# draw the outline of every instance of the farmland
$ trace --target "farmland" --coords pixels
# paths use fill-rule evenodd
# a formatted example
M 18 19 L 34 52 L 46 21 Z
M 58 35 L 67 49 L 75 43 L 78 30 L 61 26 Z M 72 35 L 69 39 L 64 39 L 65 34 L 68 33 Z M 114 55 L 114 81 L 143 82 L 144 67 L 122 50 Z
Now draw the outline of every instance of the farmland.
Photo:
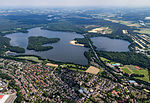
M 146 28 L 142 28 L 139 30 L 134 30 L 134 32 L 137 32 L 143 34 L 150 34 L 150 29 Z
M 137 23 L 133 23 L 132 21 L 128 21 L 118 20 L 106 19 L 104 19 L 110 21 L 114 23 L 118 23 L 128 26 L 140 27 L 141 26 Z

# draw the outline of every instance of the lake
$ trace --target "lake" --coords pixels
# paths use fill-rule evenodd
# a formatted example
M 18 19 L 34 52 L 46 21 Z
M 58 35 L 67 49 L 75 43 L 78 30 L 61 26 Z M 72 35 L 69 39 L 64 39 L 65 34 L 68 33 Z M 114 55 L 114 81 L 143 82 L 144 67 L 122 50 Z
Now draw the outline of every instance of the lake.
M 75 39 L 76 38 L 83 38 L 83 36 L 79 34 L 71 32 L 62 32 L 54 31 L 44 30 L 39 27 L 31 29 L 27 30 L 30 32 L 26 33 L 15 33 L 6 35 L 5 37 L 7 37 L 11 39 L 10 43 L 14 46 L 24 47 L 26 52 L 23 54 L 30 55 L 36 55 L 41 57 L 44 59 L 55 60 L 53 61 L 67 62 L 84 65 L 88 64 L 88 61 L 84 55 L 84 52 L 89 50 L 89 49 L 84 47 L 72 45 L 71 46 L 70 41 Z M 110 51 L 116 51 L 120 52 L 125 51 L 129 51 L 128 46 L 131 44 L 127 41 L 115 39 L 111 39 L 106 37 L 94 37 L 96 38 L 91 38 L 91 39 L 96 47 L 97 47 L 97 50 Z M 59 38 L 61 39 L 59 42 L 51 44 L 46 44 L 54 47 L 53 49 L 46 51 L 37 52 L 32 50 L 28 50 L 26 49 L 28 44 L 28 37 L 30 37 L 31 36 L 41 36 L 49 38 Z M 20 53 L 19 55 L 21 55 Z
M 96 45 L 97 49 L 97 50 L 106 51 L 123 52 L 125 52 L 129 51 L 128 46 L 131 44 L 127 41 L 118 39 L 111 39 L 107 37 L 95 37 L 91 39 L 95 47 Z
M 44 59 L 48 59 L 57 61 L 66 62 L 74 63 L 79 64 L 85 65 L 88 64 L 88 61 L 84 55 L 84 52 L 89 50 L 88 48 L 72 45 L 71 46 L 70 41 L 76 38 L 83 38 L 83 36 L 79 34 L 70 32 L 60 32 L 54 31 L 44 30 L 39 27 L 37 28 L 30 29 L 28 33 L 15 33 L 7 35 L 5 36 L 11 39 L 10 43 L 14 46 L 17 46 L 25 48 L 26 52 L 24 53 L 30 55 L 35 55 L 40 56 Z M 31 36 L 41 36 L 49 38 L 60 38 L 61 40 L 59 42 L 51 44 L 47 44 L 53 46 L 54 48 L 50 50 L 46 51 L 37 52 L 32 50 L 28 50 L 26 49 L 28 44 L 28 37 L 30 37 Z

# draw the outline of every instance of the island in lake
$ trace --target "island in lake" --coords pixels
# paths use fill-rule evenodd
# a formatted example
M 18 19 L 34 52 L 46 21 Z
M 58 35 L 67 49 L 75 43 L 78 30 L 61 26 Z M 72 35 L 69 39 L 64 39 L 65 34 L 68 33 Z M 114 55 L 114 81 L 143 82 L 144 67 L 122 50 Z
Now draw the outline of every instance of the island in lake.
M 54 48 L 51 46 L 42 46 L 45 44 L 56 43 L 61 40 L 58 38 L 48 38 L 40 36 L 30 36 L 28 39 L 28 44 L 27 49 L 29 50 L 42 51 L 46 51 Z

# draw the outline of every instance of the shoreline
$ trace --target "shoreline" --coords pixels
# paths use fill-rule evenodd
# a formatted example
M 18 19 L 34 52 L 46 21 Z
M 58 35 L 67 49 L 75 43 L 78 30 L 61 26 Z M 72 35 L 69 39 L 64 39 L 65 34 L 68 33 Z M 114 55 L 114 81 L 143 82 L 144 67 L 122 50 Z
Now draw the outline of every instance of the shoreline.
M 84 47 L 84 44 L 78 44 L 77 41 L 73 40 L 69 42 L 71 43 L 70 44 L 78 46 L 80 46 Z

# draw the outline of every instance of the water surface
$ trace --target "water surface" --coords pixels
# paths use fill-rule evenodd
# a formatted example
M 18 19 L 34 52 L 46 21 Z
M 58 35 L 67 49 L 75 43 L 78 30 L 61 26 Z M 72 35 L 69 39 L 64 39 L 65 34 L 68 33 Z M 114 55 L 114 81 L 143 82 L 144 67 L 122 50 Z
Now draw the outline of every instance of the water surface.
M 83 36 L 79 34 L 71 32 L 59 32 L 55 31 L 43 30 L 39 27 L 37 28 L 30 29 L 28 33 L 15 33 L 7 35 L 5 36 L 12 39 L 10 40 L 11 45 L 25 48 L 25 53 L 23 54 L 32 55 L 36 55 L 41 57 L 44 59 L 48 59 L 57 61 L 74 63 L 79 64 L 85 65 L 88 64 L 88 61 L 84 55 L 84 52 L 89 50 L 89 49 L 84 47 L 76 46 L 70 44 L 70 41 L 75 39 L 76 38 L 83 38 Z M 131 44 L 127 41 L 115 39 L 111 39 L 106 37 L 96 37 L 90 39 L 94 42 L 93 43 L 97 48 L 97 50 L 108 51 L 113 51 L 122 52 L 129 51 L 128 46 Z M 60 41 L 56 43 L 50 44 L 46 44 L 54 47 L 53 49 L 46 51 L 37 52 L 32 50 L 28 50 L 26 49 L 28 44 L 28 37 L 30 37 L 31 36 L 41 36 L 49 38 L 60 38 Z
M 95 37 L 91 39 L 95 47 L 96 45 L 97 49 L 97 50 L 106 51 L 123 52 L 129 51 L 128 46 L 131 44 L 127 41 L 118 39 L 111 39 L 107 37 Z
M 12 39 L 11 40 L 10 43 L 12 44 L 10 45 L 17 46 L 25 48 L 26 51 L 25 54 L 33 55 L 37 55 L 40 56 L 45 59 L 56 60 L 54 61 L 69 62 L 79 64 L 85 65 L 89 62 L 88 61 L 84 55 L 84 52 L 87 51 L 88 51 L 88 49 L 84 47 L 76 46 L 70 44 L 70 41 L 76 38 L 83 38 L 83 36 L 79 34 L 70 32 L 59 32 L 55 31 L 43 30 L 40 28 L 32 28 L 34 29 L 30 29 L 28 33 L 15 33 L 7 35 L 5 36 Z M 41 36 L 49 38 L 60 38 L 61 40 L 59 42 L 51 44 L 47 44 L 53 46 L 54 48 L 50 50 L 46 51 L 37 52 L 32 50 L 28 50 L 26 49 L 28 44 L 28 37 L 30 37 L 31 36 Z

